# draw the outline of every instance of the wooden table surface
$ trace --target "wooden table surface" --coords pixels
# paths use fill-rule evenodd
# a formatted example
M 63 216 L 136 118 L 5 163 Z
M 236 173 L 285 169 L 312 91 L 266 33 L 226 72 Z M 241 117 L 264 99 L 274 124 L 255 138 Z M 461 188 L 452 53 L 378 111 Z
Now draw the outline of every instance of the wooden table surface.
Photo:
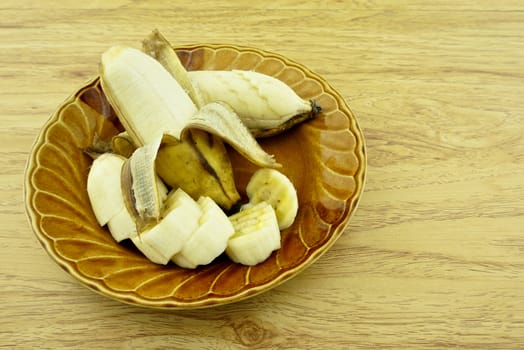
M 399 348 L 524 349 L 524 4 L 521 0 L 445 1 L 402 0 L 308 1 L 288 0 L 249 6 L 247 1 L 111 1 L 3 0 L 0 4 L 0 254 L 0 348 L 13 349 L 356 349 Z M 23 192 L 23 175 L 28 155 L 41 127 L 64 99 L 97 73 L 100 54 L 112 44 L 137 45 L 154 28 L 160 29 L 174 44 L 229 43 L 254 46 L 286 55 L 322 75 L 344 96 L 358 117 L 367 141 L 368 166 L 367 183 L 360 204 L 345 233 L 323 257 L 292 280 L 260 296 L 222 307 L 192 311 L 166 312 L 130 306 L 93 293 L 61 270 L 40 246 L 26 219 Z

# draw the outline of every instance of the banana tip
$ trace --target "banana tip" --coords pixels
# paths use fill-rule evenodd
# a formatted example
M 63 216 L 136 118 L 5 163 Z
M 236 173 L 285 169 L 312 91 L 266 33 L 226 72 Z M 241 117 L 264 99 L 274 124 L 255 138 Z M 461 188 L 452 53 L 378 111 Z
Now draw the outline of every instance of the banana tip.
M 322 110 L 322 107 L 315 101 L 317 100 L 312 99 L 311 101 L 310 99 L 311 109 L 311 113 L 312 117 L 314 117 L 318 115 Z

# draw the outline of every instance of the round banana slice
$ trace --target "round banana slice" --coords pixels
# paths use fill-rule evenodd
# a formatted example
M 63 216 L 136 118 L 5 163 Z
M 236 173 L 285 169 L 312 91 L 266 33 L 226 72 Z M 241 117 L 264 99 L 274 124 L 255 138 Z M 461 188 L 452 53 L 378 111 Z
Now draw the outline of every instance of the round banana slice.
M 170 200 L 170 205 L 169 209 L 161 221 L 149 229 L 139 234 L 138 239 L 143 243 L 136 246 L 147 256 L 151 255 L 142 248 L 149 247 L 157 252 L 161 259 L 156 261 L 151 259 L 154 262 L 160 261 L 161 264 L 167 264 L 173 256 L 179 252 L 191 235 L 197 228 L 199 224 L 199 220 L 202 213 L 199 207 L 191 197 L 179 189 Z M 133 242 L 138 241 L 134 238 Z
M 137 234 L 137 228 L 136 223 L 133 217 L 126 207 L 123 207 L 116 215 L 111 218 L 107 224 L 110 232 L 115 241 L 120 242 L 128 238 L 134 238 Z
M 136 236 L 131 238 L 131 239 L 134 244 L 144 256 L 152 262 L 157 264 L 166 265 L 170 260 L 166 258 L 159 252 L 153 247 L 146 242 L 142 240 L 141 236 Z
M 225 251 L 229 238 L 233 235 L 234 231 L 233 225 L 229 219 L 219 206 L 210 197 L 200 197 L 197 202 L 202 210 L 203 213 L 200 219 L 199 226 L 192 234 L 184 245 L 179 253 L 174 256 L 172 260 L 178 265 L 185 268 L 195 268 L 199 265 L 207 265 Z
M 274 210 L 268 202 L 261 202 L 249 208 L 230 216 L 230 220 L 235 230 L 235 234 L 230 239 L 226 249 L 226 253 L 230 259 L 237 263 L 250 266 L 255 265 L 264 261 L 270 256 L 273 251 L 281 248 L 281 238 L 276 215 Z
M 287 176 L 277 170 L 269 168 L 263 168 L 256 171 L 250 179 L 246 188 L 246 192 L 249 199 L 249 203 L 243 206 L 243 210 L 264 201 L 270 204 L 275 211 L 280 230 L 290 227 L 293 223 L 298 211 L 298 198 L 297 193 L 293 184 Z

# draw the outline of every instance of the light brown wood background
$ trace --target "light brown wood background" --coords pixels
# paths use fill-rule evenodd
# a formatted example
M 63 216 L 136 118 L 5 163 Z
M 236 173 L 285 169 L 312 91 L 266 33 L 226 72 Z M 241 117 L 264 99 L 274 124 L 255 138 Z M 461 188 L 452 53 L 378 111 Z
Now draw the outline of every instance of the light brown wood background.
M 2 0 L 0 10 L 0 347 L 7 349 L 401 349 L 524 349 L 524 4 L 521 0 L 443 1 L 404 0 L 398 1 L 286 1 L 253 3 L 246 1 L 50 1 Z M 367 140 L 368 178 L 362 201 L 344 236 L 316 263 L 288 283 L 257 297 L 219 308 L 170 313 L 129 306 L 93 293 L 72 279 L 53 262 L 38 243 L 26 219 L 23 198 L 23 172 L 30 148 L 42 125 L 62 101 L 96 73 L 100 54 L 112 44 L 135 45 L 156 26 L 176 45 L 206 42 L 249 45 L 284 54 L 324 76 L 346 99 L 358 117 Z

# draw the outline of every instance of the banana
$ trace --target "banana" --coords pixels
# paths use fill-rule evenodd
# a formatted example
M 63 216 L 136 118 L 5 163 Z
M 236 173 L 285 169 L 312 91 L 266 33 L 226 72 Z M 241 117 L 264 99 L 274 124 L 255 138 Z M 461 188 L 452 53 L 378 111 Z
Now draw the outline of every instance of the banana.
M 197 142 L 192 137 L 194 133 L 188 133 L 182 142 L 170 135 L 164 136 L 164 140 L 158 152 L 156 163 L 156 170 L 158 174 L 167 185 L 174 188 L 181 188 L 193 198 L 198 198 L 204 194 L 212 198 L 227 211 L 241 199 L 235 185 L 231 164 L 223 144 L 212 143 L 214 138 L 198 138 L 198 144 L 200 149 L 207 147 L 206 153 L 207 157 L 202 154 L 197 147 Z
M 195 199 L 203 195 L 209 195 L 227 210 L 240 199 L 234 180 L 233 171 L 227 150 L 219 136 L 202 130 L 186 130 L 185 135 L 181 135 L 181 141 L 187 145 L 175 147 L 176 142 L 171 141 L 170 151 L 162 151 L 158 163 L 163 164 L 171 164 L 164 157 L 170 159 L 182 157 L 186 158 L 193 157 L 199 160 L 193 162 L 198 165 L 196 170 L 188 170 L 196 174 L 178 175 L 162 166 L 163 177 L 169 182 L 187 189 Z M 142 43 L 143 51 L 159 61 L 166 70 L 174 77 L 189 96 L 199 110 L 204 105 L 204 100 L 200 93 L 192 84 L 186 70 L 168 41 L 158 30 L 154 30 Z M 213 183 L 213 185 L 204 186 L 208 191 L 202 191 L 201 186 L 193 182 L 192 178 L 200 173 L 205 173 L 208 179 L 203 181 Z
M 164 208 L 163 217 L 167 216 L 172 210 L 178 207 L 182 204 L 187 207 L 191 212 L 191 216 L 198 216 L 202 215 L 202 211 L 200 205 L 190 196 L 186 192 L 180 188 L 174 189 L 169 192 L 164 202 Z
M 124 157 L 129 159 L 138 146 L 134 142 L 130 135 L 125 131 L 114 136 L 111 140 L 111 151 Z
M 113 238 L 118 242 L 119 242 L 125 239 L 132 238 L 136 237 L 138 233 L 136 223 L 134 218 L 127 208 L 128 207 L 123 207 L 119 212 L 108 221 L 107 226 Z
M 124 206 L 121 184 L 121 171 L 125 162 L 124 158 L 111 153 L 104 153 L 94 159 L 89 172 L 87 182 L 87 190 L 91 205 L 96 218 L 100 226 L 106 225 Z
M 167 264 L 173 256 L 179 252 L 193 232 L 197 229 L 202 212 L 199 205 L 188 195 L 182 190 L 178 188 L 169 200 L 169 207 L 161 221 L 149 229 L 139 234 L 133 241 L 136 243 L 139 239 L 140 243 L 136 246 L 146 255 L 152 255 L 147 248 L 154 250 L 158 255 L 155 259 L 156 261 L 159 255 L 161 257 L 160 264 Z
M 167 259 L 158 252 L 155 248 L 144 242 L 140 236 L 135 236 L 131 238 L 131 240 L 137 249 L 148 259 L 152 262 L 158 264 L 165 265 L 170 261 Z
M 163 67 L 158 61 L 137 49 L 129 47 L 113 46 L 102 54 L 100 69 L 100 80 L 103 91 L 125 129 L 140 147 L 167 133 L 179 138 L 185 124 L 197 110 L 190 98 L 180 85 Z
M 262 262 L 268 258 L 273 251 L 281 248 L 280 232 L 275 212 L 271 205 L 266 202 L 261 202 L 253 206 L 237 213 L 229 217 L 235 231 L 234 235 L 230 238 L 227 245 L 226 252 L 230 259 L 237 263 L 245 265 L 255 265 Z
M 198 227 L 183 246 L 180 252 L 173 257 L 172 261 L 178 265 L 185 268 L 195 268 L 199 265 L 204 265 L 208 264 L 225 251 L 230 236 L 234 233 L 234 229 L 230 220 L 222 210 L 213 200 L 208 197 L 200 197 L 197 202 L 202 210 L 202 215 L 200 218 Z
M 275 211 L 280 230 L 285 229 L 292 225 L 297 214 L 298 210 L 298 200 L 297 193 L 293 184 L 287 176 L 275 169 L 263 168 L 256 171 L 251 177 L 246 187 L 246 193 L 249 199 L 249 203 L 242 208 L 245 209 L 261 202 L 266 202 L 270 204 Z
M 165 199 L 167 195 L 167 189 L 160 179 L 153 172 L 148 170 L 145 160 L 138 162 L 134 158 L 126 160 L 123 156 L 112 153 L 104 153 L 94 160 L 88 175 L 87 189 L 90 202 L 98 222 L 102 226 L 107 225 L 112 236 L 118 242 L 134 236 L 139 232 L 137 214 L 137 203 L 142 203 L 145 207 L 160 210 L 160 205 Z M 134 170 L 134 181 L 125 181 L 126 168 L 130 175 Z M 135 202 L 134 199 L 140 199 L 140 202 Z
M 125 202 L 129 211 L 135 215 L 139 232 L 150 224 L 158 222 L 160 219 L 163 203 L 167 194 L 167 189 L 157 175 L 155 168 L 155 163 L 158 150 L 162 139 L 162 134 L 150 143 L 135 150 L 130 158 L 125 162 L 122 173 L 122 180 L 123 188 L 128 189 L 123 192 Z
M 202 107 L 188 122 L 186 128 L 196 128 L 211 132 L 220 137 L 247 159 L 254 164 L 263 167 L 280 167 L 281 165 L 277 163 L 272 155 L 270 155 L 263 150 L 247 128 L 242 122 L 235 111 L 230 106 L 223 102 L 210 102 Z M 186 129 L 181 133 L 184 135 Z
M 162 156 L 173 158 L 183 156 L 183 152 L 189 152 L 185 155 L 186 159 L 192 155 L 197 158 L 204 168 L 206 176 L 213 176 L 214 180 L 206 180 L 219 185 L 206 186 L 210 192 L 222 189 L 223 194 L 211 195 L 224 208 L 229 209 L 231 205 L 239 201 L 240 197 L 237 191 L 234 179 L 232 166 L 226 149 L 220 137 L 202 130 L 186 130 L 186 134 L 181 137 L 183 143 L 190 143 L 192 147 L 179 146 L 186 151 L 176 150 L 173 146 L 174 142 L 171 142 L 171 151 L 162 153 L 159 163 L 163 163 Z M 158 30 L 154 30 L 142 43 L 143 51 L 159 61 L 162 65 L 179 83 L 189 96 L 198 109 L 205 105 L 203 98 L 197 89 L 193 86 L 185 68 L 182 64 L 169 42 Z M 204 193 L 191 181 L 192 185 L 188 188 L 195 199 L 204 194 L 208 195 L 211 193 Z M 180 179 L 168 181 L 179 185 L 183 182 L 188 182 L 193 178 L 192 174 L 187 174 L 184 179 Z M 163 176 L 167 178 L 178 175 L 166 171 Z M 197 173 L 203 173 L 199 169 Z
M 230 105 L 255 137 L 266 137 L 278 134 L 299 123 L 315 117 L 321 109 L 314 100 L 310 101 L 303 100 L 285 83 L 271 76 L 253 71 L 234 70 L 230 71 L 218 71 L 204 70 L 202 71 L 192 71 L 188 72 L 189 77 L 202 96 L 205 102 L 222 101 Z
M 166 194 L 167 190 L 154 174 L 152 176 L 150 157 L 154 157 L 155 143 L 136 149 L 129 161 L 118 155 L 106 153 L 94 160 L 88 178 L 90 198 L 95 211 L 104 213 L 107 218 L 99 221 L 107 225 L 114 239 L 119 242 L 129 237 L 137 248 L 152 262 L 165 265 L 171 260 L 181 267 L 190 268 L 208 264 L 225 251 L 233 261 L 247 265 L 254 265 L 263 261 L 275 250 L 280 248 L 280 231 L 276 213 L 271 204 L 262 200 L 264 192 L 253 192 L 253 186 L 257 189 L 261 186 L 273 186 L 268 199 L 274 201 L 280 193 L 285 199 L 290 195 L 280 188 L 290 189 L 282 184 L 290 180 L 274 169 L 262 169 L 257 171 L 250 180 L 247 191 L 250 196 L 250 206 L 228 218 L 221 208 L 209 197 L 202 197 L 196 202 L 180 188 L 172 190 Z M 130 167 L 140 160 L 144 162 L 143 166 L 136 167 L 145 171 L 139 175 L 138 180 L 149 178 L 147 185 L 139 186 L 134 193 L 138 193 L 144 189 L 150 192 L 160 191 L 161 211 L 161 219 L 144 227 L 137 226 L 137 220 L 125 204 L 125 194 L 130 192 L 123 172 L 127 163 Z M 133 158 L 142 151 L 143 157 Z
M 193 85 L 185 68 L 180 61 L 169 41 L 156 29 L 142 42 L 142 47 L 143 51 L 157 60 L 178 82 L 186 92 L 198 108 L 200 108 L 205 104 L 202 94 Z
M 165 265 L 171 261 L 180 266 L 190 268 L 208 264 L 225 251 L 233 261 L 251 266 L 265 260 L 275 250 L 280 248 L 280 229 L 290 227 L 297 213 L 298 201 L 295 189 L 287 177 L 273 168 L 280 166 L 273 157 L 264 151 L 252 135 L 267 136 L 272 135 L 316 114 L 319 109 L 315 104 L 301 99 L 288 86 L 276 79 L 259 73 L 238 71 L 195 74 L 186 71 L 169 43 L 156 31 L 144 41 L 143 48 L 147 53 L 128 47 L 115 46 L 103 53 L 100 66 L 100 81 L 104 92 L 125 130 L 111 140 L 111 153 L 105 153 L 94 160 L 88 179 L 88 192 L 96 218 L 101 226 L 107 225 L 116 242 L 130 238 L 137 248 L 152 262 Z M 229 210 L 241 200 L 234 181 L 232 166 L 225 143 L 230 145 L 251 162 L 263 168 L 253 175 L 246 189 L 249 201 L 237 214 L 228 217 L 223 210 Z M 224 90 L 216 95 L 209 93 L 208 88 Z

